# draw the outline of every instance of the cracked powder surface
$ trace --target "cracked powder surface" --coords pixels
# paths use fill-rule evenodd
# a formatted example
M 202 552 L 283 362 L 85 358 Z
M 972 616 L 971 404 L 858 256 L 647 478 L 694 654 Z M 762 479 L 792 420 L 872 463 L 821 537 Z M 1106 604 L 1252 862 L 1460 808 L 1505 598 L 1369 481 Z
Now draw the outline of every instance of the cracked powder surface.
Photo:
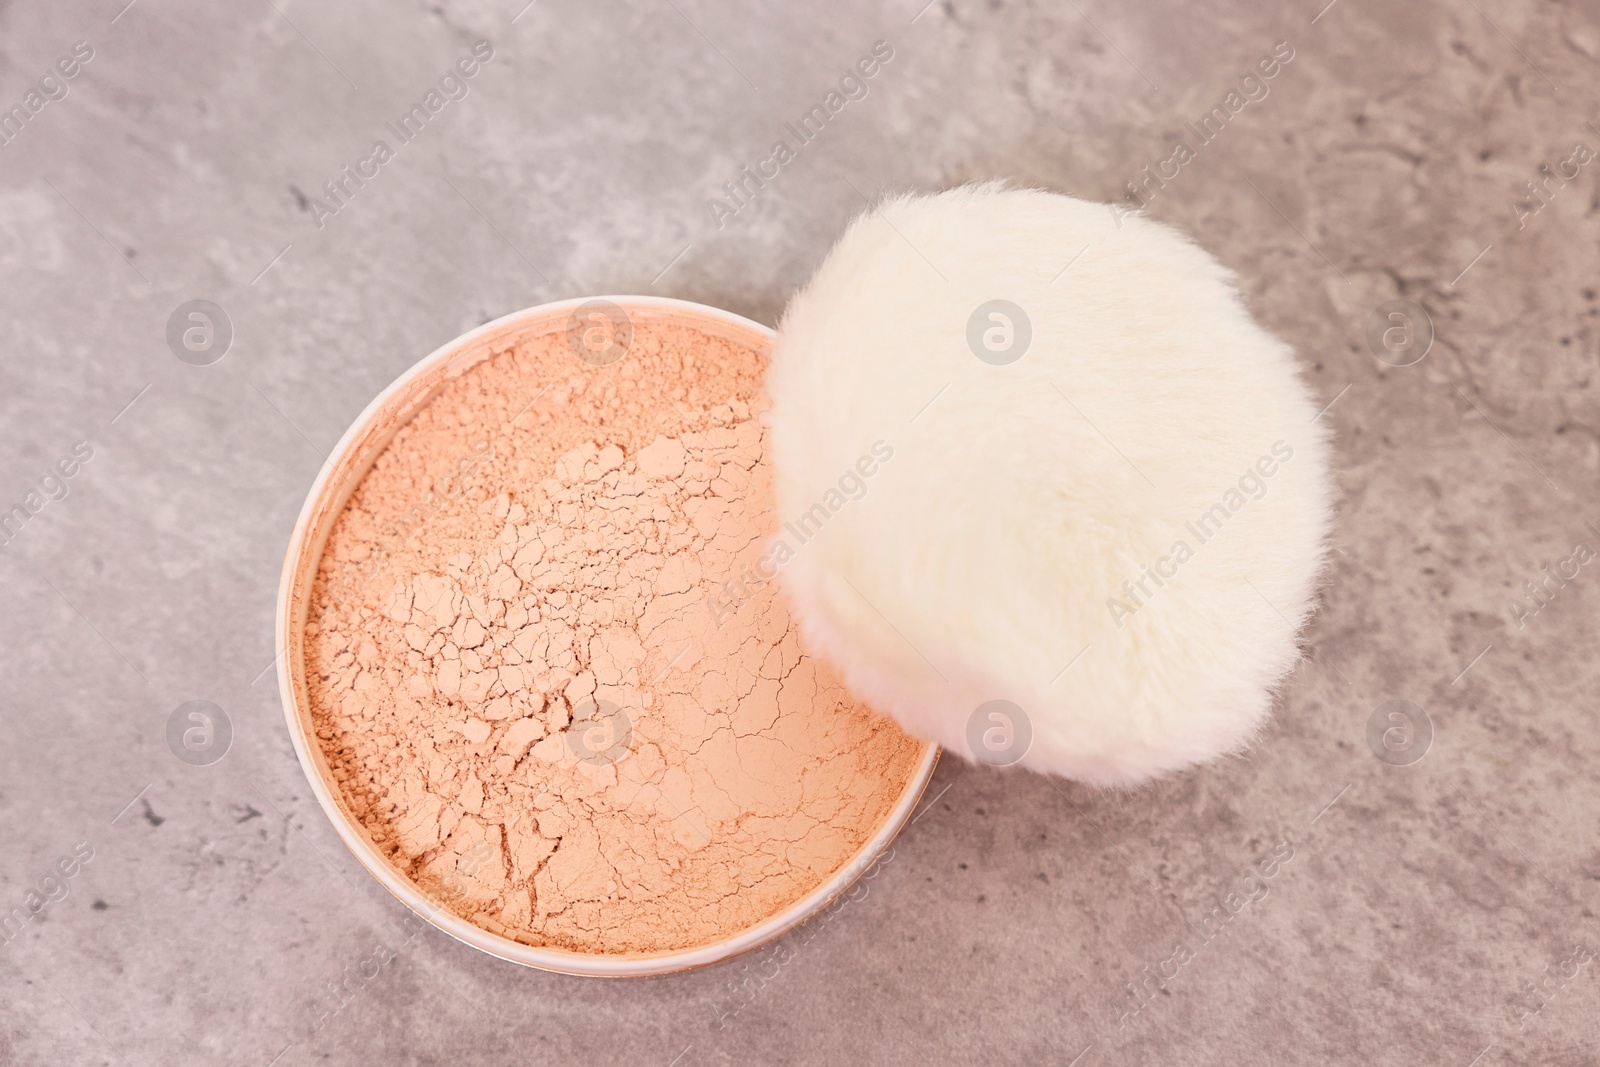
M 333 526 L 315 581 L 305 632 L 307 682 L 316 734 L 347 806 L 382 853 L 428 895 L 462 918 L 523 943 L 593 953 L 654 952 L 705 944 L 746 929 L 793 903 L 842 867 L 881 824 L 914 772 L 922 748 L 893 724 L 850 699 L 826 667 L 800 652 L 795 626 L 769 582 L 727 592 L 775 531 L 760 390 L 764 353 L 697 330 L 690 319 L 637 321 L 625 359 L 594 368 L 575 358 L 562 331 L 518 338 L 450 383 L 394 436 Z

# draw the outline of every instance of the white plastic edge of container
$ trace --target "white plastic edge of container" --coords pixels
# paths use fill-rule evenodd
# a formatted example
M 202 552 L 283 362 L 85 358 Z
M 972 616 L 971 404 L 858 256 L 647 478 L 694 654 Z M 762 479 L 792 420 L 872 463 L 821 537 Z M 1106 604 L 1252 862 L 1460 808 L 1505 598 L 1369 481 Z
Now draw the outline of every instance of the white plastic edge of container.
M 316 476 L 291 536 L 279 587 L 275 627 L 279 692 L 291 741 L 317 801 L 346 846 L 377 881 L 414 913 L 463 943 L 510 962 L 572 975 L 618 977 L 664 974 L 712 964 L 774 940 L 822 910 L 870 868 L 909 819 L 933 773 L 940 752 L 936 745 L 926 743 L 916 769 L 885 821 L 840 870 L 796 902 L 758 924 L 729 937 L 692 948 L 649 953 L 603 954 L 530 946 L 486 930 L 441 908 L 388 862 L 345 811 L 325 775 L 317 748 L 305 729 L 300 698 L 289 653 L 293 635 L 304 629 L 304 611 L 295 612 L 293 595 L 302 571 L 307 572 L 305 606 L 329 530 L 322 530 L 314 542 L 307 537 L 331 478 L 369 426 L 395 398 L 405 395 L 415 380 L 486 337 L 538 319 L 550 319 L 594 300 L 608 301 L 624 308 L 702 316 L 753 332 L 771 341 L 777 337 L 772 329 L 736 314 L 698 303 L 663 297 L 616 295 L 577 298 L 543 304 L 501 317 L 453 339 L 408 369 L 374 398 L 343 435 Z M 352 478 L 332 515 L 336 515 L 387 443 L 387 439 L 359 462 L 360 475 Z

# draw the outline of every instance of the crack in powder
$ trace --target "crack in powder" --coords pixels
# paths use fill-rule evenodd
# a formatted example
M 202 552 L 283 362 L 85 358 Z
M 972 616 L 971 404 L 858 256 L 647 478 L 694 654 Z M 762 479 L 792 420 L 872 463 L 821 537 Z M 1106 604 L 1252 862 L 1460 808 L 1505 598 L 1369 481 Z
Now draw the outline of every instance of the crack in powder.
M 317 736 L 347 806 L 391 863 L 456 915 L 527 944 L 599 953 L 672 950 L 710 942 L 748 928 L 791 904 L 841 868 L 880 825 L 914 772 L 921 746 L 850 698 L 825 667 L 801 653 L 794 624 L 768 584 L 718 628 L 707 598 L 760 554 L 775 526 L 760 391 L 764 354 L 673 321 L 641 321 L 625 360 L 596 369 L 575 361 L 560 332 L 521 339 L 452 381 L 396 435 L 338 517 L 321 561 L 306 629 L 307 679 Z

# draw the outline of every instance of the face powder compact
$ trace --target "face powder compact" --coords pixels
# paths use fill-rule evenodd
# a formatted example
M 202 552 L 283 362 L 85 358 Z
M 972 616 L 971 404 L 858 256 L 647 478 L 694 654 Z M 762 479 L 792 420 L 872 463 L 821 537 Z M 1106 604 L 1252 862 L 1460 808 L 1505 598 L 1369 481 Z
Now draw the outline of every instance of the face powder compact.
M 615 297 L 546 305 L 491 322 L 430 355 L 381 394 L 347 432 L 311 492 L 292 539 L 279 596 L 280 683 L 292 739 L 321 804 L 356 857 L 399 899 L 452 936 L 510 961 L 582 975 L 641 975 L 699 966 L 760 944 L 805 920 L 859 876 L 905 822 L 930 776 L 939 751 L 851 698 L 828 667 L 802 652 L 796 626 L 775 586 L 769 543 L 782 524 L 774 506 L 762 384 L 775 335 L 763 326 L 722 311 L 671 299 Z

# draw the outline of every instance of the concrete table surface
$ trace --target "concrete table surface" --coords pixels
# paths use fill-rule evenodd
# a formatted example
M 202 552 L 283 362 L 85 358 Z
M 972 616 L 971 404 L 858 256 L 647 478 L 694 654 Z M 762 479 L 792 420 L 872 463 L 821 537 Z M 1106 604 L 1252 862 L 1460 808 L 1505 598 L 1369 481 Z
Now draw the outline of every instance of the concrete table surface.
M 1592 1064 L 1600 1057 L 1600 781 L 1596 781 L 1600 409 L 1600 10 L 1593 4 L 1488 0 L 1107 3 L 907 2 L 770 5 L 473 0 L 420 4 L 71 0 L 0 7 L 0 109 L 0 190 L 0 507 L 30 516 L 0 547 L 0 914 L 21 914 L 0 940 L 0 1062 L 23 1064 L 1062 1064 Z M 582 980 L 520 969 L 400 922 L 405 912 L 352 860 L 312 799 L 285 732 L 272 668 L 274 596 L 286 537 L 323 456 L 376 391 L 437 345 L 494 316 L 547 300 L 603 292 L 661 293 L 718 305 L 769 323 L 866 200 L 997 176 L 1106 201 L 1138 192 L 1149 214 L 1183 228 L 1236 271 L 1253 312 L 1297 349 L 1337 439 L 1339 509 L 1326 591 L 1269 729 L 1247 755 L 1123 794 L 943 760 L 924 809 L 861 896 L 777 951 L 659 980 Z M 727 192 L 880 41 L 893 54 L 762 187 Z M 234 735 L 221 761 L 190 766 L 168 747 L 168 719 L 190 699 L 221 707 Z M 391 130 L 481 40 L 492 51 L 407 140 Z M 222 309 L 184 352 L 168 345 L 169 319 L 197 299 Z

